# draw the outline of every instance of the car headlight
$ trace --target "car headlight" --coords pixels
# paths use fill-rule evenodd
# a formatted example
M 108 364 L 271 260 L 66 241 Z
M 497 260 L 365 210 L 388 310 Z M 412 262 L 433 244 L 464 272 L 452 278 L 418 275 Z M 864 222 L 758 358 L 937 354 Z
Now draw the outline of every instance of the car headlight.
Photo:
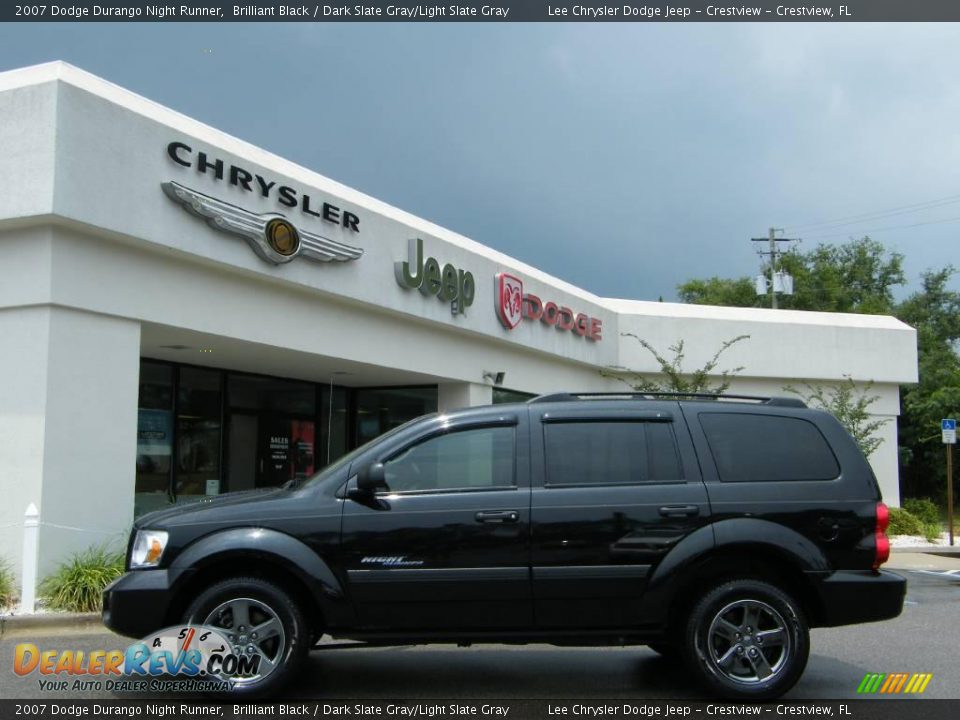
M 138 530 L 130 554 L 130 569 L 158 567 L 168 540 L 168 532 L 156 530 Z

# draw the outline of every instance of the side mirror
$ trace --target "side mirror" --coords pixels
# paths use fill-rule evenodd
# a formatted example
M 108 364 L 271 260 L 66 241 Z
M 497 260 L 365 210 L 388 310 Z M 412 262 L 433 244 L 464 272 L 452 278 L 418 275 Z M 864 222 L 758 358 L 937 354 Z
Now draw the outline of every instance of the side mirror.
M 360 469 L 357 475 L 357 489 L 362 492 L 369 493 L 374 493 L 379 489 L 388 489 L 387 482 L 386 483 L 384 464 L 377 462 L 368 465 Z

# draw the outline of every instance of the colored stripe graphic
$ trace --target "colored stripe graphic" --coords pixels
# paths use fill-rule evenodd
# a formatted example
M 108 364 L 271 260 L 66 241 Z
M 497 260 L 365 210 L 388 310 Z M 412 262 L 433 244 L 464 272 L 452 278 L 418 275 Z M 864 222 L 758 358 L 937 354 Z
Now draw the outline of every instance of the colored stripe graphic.
M 867 673 L 863 678 L 857 688 L 857 694 L 872 694 L 876 693 L 883 694 L 918 694 L 923 693 L 933 677 L 932 673 Z
M 896 682 L 899 677 L 899 673 L 893 673 L 888 675 L 885 681 L 881 687 L 879 691 L 882 694 L 887 694 L 896 683 Z
M 880 682 L 885 678 L 885 674 L 867 673 L 858 688 L 857 693 L 870 694 L 876 692 L 879 688 Z

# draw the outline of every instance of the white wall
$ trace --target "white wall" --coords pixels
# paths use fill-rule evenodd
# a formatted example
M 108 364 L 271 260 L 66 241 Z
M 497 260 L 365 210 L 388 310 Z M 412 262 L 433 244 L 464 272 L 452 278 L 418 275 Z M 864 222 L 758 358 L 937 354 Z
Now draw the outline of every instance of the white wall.
M 123 550 L 132 523 L 135 478 L 140 332 L 137 322 L 56 308 L 49 311 L 43 459 L 43 489 L 40 506 L 41 518 L 40 552 L 42 575 L 52 569 L 65 552 L 105 543 L 115 550 Z
M 442 412 L 459 408 L 492 404 L 493 386 L 474 383 L 439 383 L 438 388 L 438 411 Z
M 0 310 L 0 331 L 4 351 L 0 353 L 0 481 L 4 502 L 0 504 L 0 546 L 19 574 L 23 513 L 29 503 L 35 503 L 41 512 L 40 551 L 40 578 L 51 571 L 67 555 L 104 542 L 121 549 L 132 521 L 137 414 L 139 326 L 132 322 L 47 306 Z
M 0 218 L 26 218 L 50 213 L 53 205 L 57 92 L 53 84 L 6 89 L 0 73 L 0 177 L 5 179 L 3 190 L 0 194 Z
M 46 308 L 28 308 L 15 310 L 0 310 L 0 423 L 0 549 L 0 555 L 18 570 L 22 552 L 23 516 L 29 502 L 41 506 L 43 482 L 47 383 L 47 348 L 49 333 L 50 310 Z

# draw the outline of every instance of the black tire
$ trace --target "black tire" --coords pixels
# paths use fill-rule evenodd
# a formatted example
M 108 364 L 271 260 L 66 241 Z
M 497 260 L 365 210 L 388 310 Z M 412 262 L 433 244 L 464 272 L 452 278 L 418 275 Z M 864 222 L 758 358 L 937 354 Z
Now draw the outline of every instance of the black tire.
M 275 584 L 258 578 L 236 577 L 218 582 L 201 593 L 185 612 L 184 621 L 196 625 L 204 625 L 216 628 L 229 640 L 248 653 L 251 646 L 262 656 L 258 675 L 235 677 L 231 696 L 258 697 L 273 695 L 293 679 L 301 668 L 310 646 L 311 632 L 302 610 L 287 591 Z M 259 638 L 253 635 L 257 627 L 266 628 Z M 247 616 L 250 627 L 241 624 L 243 613 Z
M 686 622 L 683 649 L 685 661 L 709 691 L 723 698 L 739 700 L 769 700 L 779 697 L 795 685 L 805 669 L 809 652 L 809 632 L 807 622 L 798 602 L 779 588 L 765 582 L 749 579 L 739 579 L 726 582 L 707 593 L 695 606 Z

